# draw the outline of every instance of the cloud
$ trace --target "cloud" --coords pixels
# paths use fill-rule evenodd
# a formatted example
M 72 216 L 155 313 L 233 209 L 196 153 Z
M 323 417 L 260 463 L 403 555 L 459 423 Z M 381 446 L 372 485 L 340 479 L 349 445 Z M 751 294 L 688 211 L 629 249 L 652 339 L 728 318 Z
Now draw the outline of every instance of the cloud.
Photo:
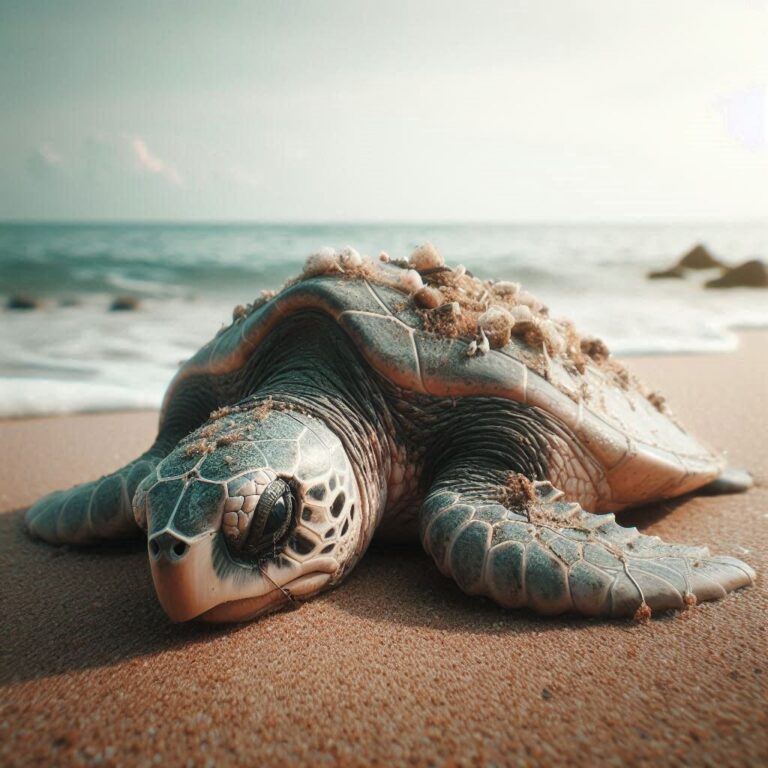
M 63 164 L 63 157 L 48 143 L 42 143 L 36 147 L 27 158 L 27 168 L 32 175 L 39 177 L 47 177 L 60 168 Z
M 134 160 L 142 170 L 154 175 L 160 176 L 172 184 L 178 186 L 182 185 L 182 180 L 178 171 L 174 166 L 155 155 L 149 148 L 145 140 L 139 136 L 127 136 L 127 138 Z
M 36 152 L 44 163 L 49 166 L 60 166 L 64 160 L 59 153 L 48 143 L 43 143 L 37 147 Z
M 73 185 L 83 185 L 96 184 L 101 190 L 124 189 L 127 179 L 132 177 L 141 188 L 158 184 L 182 187 L 183 179 L 177 167 L 156 155 L 149 147 L 145 139 L 139 135 L 123 133 L 96 133 L 84 138 L 80 147 L 73 150 L 71 156 L 65 157 L 51 142 L 41 143 L 30 151 L 26 159 L 26 167 L 29 174 L 42 181 L 52 182 L 56 179 L 62 179 Z

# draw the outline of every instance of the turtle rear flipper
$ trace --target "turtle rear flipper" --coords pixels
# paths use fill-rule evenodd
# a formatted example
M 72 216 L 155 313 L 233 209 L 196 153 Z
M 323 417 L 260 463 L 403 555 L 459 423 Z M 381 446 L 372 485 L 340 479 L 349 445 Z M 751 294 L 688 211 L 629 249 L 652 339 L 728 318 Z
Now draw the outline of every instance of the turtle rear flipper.
M 30 534 L 52 544 L 89 544 L 111 539 L 121 539 L 139 535 L 141 531 L 134 518 L 132 507 L 133 496 L 140 482 L 151 473 L 160 457 L 152 455 L 148 452 L 121 469 L 98 480 L 76 486 L 72 489 L 50 493 L 30 507 L 25 516 L 25 521 Z
M 733 467 L 727 467 L 717 478 L 698 490 L 697 493 L 704 495 L 715 495 L 739 493 L 743 492 L 751 488 L 754 483 L 752 476 L 748 471 Z
M 484 595 L 507 608 L 527 607 L 541 614 L 577 613 L 589 616 L 647 618 L 653 610 L 681 609 L 702 601 L 721 598 L 728 592 L 753 583 L 756 573 L 746 564 L 729 556 L 711 556 L 706 548 L 670 544 L 617 524 L 613 516 L 586 513 L 579 504 L 562 501 L 563 494 L 546 481 L 533 483 L 520 476 L 517 499 L 510 499 L 504 479 L 499 472 L 498 483 L 490 482 L 484 490 L 477 482 L 446 478 L 432 489 L 420 512 L 421 540 L 443 574 L 451 576 L 466 593 Z

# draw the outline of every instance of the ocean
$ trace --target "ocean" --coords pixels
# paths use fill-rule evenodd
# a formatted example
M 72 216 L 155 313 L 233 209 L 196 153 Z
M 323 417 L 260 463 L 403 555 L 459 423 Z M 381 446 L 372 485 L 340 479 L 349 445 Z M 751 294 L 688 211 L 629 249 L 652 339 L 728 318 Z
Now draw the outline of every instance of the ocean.
M 702 282 L 712 274 L 696 273 L 683 280 L 648 281 L 647 270 L 669 266 L 697 242 L 703 242 L 714 254 L 730 264 L 768 255 L 768 223 L 639 225 L 493 224 L 360 224 L 351 225 L 279 224 L 29 224 L 0 224 L 0 299 L 4 308 L 10 296 L 23 291 L 39 299 L 41 307 L 31 311 L 0 309 L 0 416 L 38 415 L 61 412 L 156 408 L 178 365 L 230 321 L 232 307 L 252 301 L 262 289 L 275 289 L 300 270 L 306 257 L 323 246 L 351 246 L 376 258 L 381 251 L 404 258 L 420 243 L 432 241 L 451 265 L 462 264 L 480 277 L 518 281 L 550 307 L 551 315 L 571 317 L 582 332 L 601 336 L 616 355 L 732 350 L 737 344 L 736 328 L 768 326 L 768 291 L 757 289 L 705 290 Z M 137 311 L 111 312 L 108 308 L 116 295 L 134 296 L 141 302 Z

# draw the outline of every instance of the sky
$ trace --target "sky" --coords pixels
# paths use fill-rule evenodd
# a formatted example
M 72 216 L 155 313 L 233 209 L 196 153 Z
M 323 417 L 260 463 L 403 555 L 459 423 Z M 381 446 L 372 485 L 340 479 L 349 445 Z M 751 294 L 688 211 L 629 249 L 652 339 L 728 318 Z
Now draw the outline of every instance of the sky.
M 113 220 L 394 221 L 643 221 L 768 219 L 768 2 L 764 0 L 645 0 L 417 1 L 389 0 L 230 2 L 0 0 L 0 219 Z

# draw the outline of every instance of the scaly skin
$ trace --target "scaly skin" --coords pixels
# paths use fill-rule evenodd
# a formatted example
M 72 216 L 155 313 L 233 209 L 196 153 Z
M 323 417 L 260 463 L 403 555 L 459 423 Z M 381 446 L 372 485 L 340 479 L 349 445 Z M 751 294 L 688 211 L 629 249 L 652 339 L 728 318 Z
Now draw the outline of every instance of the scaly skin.
M 27 513 L 26 522 L 29 532 L 35 537 L 51 543 L 91 544 L 106 540 L 139 536 L 141 532 L 134 519 L 132 501 L 136 490 L 142 480 L 150 474 L 162 456 L 161 452 L 151 450 L 123 468 L 98 480 L 80 485 L 68 490 L 53 492 L 37 502 Z
M 711 557 L 706 548 L 666 544 L 656 537 L 641 535 L 636 529 L 618 526 L 612 514 L 595 515 L 585 512 L 579 504 L 561 501 L 563 494 L 546 482 L 534 482 L 535 499 L 508 507 L 493 501 L 494 491 L 503 486 L 503 477 L 490 474 L 486 491 L 481 492 L 475 482 L 465 488 L 457 476 L 448 476 L 436 483 L 421 509 L 420 519 L 422 544 L 442 573 L 453 578 L 465 593 L 483 595 L 508 608 L 526 607 L 546 616 L 570 612 L 591 616 L 650 616 L 650 611 L 685 608 L 698 602 L 723 597 L 727 592 L 752 583 L 756 575 L 749 566 L 730 556 Z
M 220 417 L 188 436 L 142 483 L 133 502 L 138 523 L 147 532 L 150 567 L 160 603 L 175 622 L 198 617 L 211 621 L 242 620 L 280 607 L 304 595 L 309 586 L 313 592 L 335 585 L 356 562 L 373 534 L 368 515 L 370 499 L 361 489 L 340 439 L 318 418 L 289 408 L 282 400 L 255 398 L 239 410 Z M 289 482 L 295 504 L 294 525 L 256 554 L 248 549 L 250 529 L 259 524 L 263 530 L 260 501 L 268 495 L 270 485 L 281 478 Z
M 710 557 L 705 549 L 666 544 L 617 525 L 612 517 L 585 513 L 580 504 L 601 499 L 602 470 L 589 469 L 586 450 L 564 424 L 541 409 L 507 399 L 484 396 L 453 399 L 408 393 L 370 369 L 347 334 L 325 316 L 306 312 L 285 320 L 252 354 L 247 365 L 221 376 L 189 375 L 176 388 L 157 443 L 149 452 L 113 476 L 44 498 L 27 512 L 31 532 L 49 541 L 81 543 L 124 536 L 143 527 L 148 533 L 148 554 L 160 602 L 173 620 L 243 621 L 338 584 L 359 559 L 387 513 L 408 503 L 417 513 L 421 540 L 439 568 L 468 593 L 486 595 L 505 607 L 526 606 L 542 614 L 570 612 L 599 616 L 644 615 L 650 609 L 680 608 L 753 582 L 753 570 L 731 557 Z M 290 518 L 281 519 L 273 506 L 271 491 L 278 480 L 291 492 Z M 568 491 L 567 503 L 550 482 L 578 466 L 587 467 Z M 259 532 L 271 514 L 279 531 L 265 549 Z M 404 465 L 419 468 L 406 485 Z M 528 480 L 533 491 L 530 499 L 518 495 Z M 135 522 L 128 514 L 131 491 L 137 487 L 133 500 Z M 732 476 L 725 489 L 744 487 Z M 206 421 L 209 412 L 229 403 L 237 407 L 221 409 Z
M 453 578 L 466 593 L 483 595 L 508 608 L 526 607 L 542 614 L 576 613 L 591 616 L 643 616 L 646 611 L 688 607 L 696 602 L 722 597 L 726 592 L 751 583 L 756 576 L 750 567 L 730 557 L 711 557 L 705 548 L 671 545 L 616 524 L 613 514 L 593 515 L 581 508 L 584 501 L 600 498 L 601 474 L 575 486 L 568 495 L 552 485 L 553 474 L 562 478 L 563 466 L 586 466 L 578 441 L 564 426 L 538 410 L 505 401 L 468 398 L 435 419 L 430 438 L 420 437 L 431 460 L 425 469 L 433 479 L 419 513 L 419 539 L 442 573 Z M 424 414 L 440 406 L 410 396 L 409 415 L 418 407 Z

